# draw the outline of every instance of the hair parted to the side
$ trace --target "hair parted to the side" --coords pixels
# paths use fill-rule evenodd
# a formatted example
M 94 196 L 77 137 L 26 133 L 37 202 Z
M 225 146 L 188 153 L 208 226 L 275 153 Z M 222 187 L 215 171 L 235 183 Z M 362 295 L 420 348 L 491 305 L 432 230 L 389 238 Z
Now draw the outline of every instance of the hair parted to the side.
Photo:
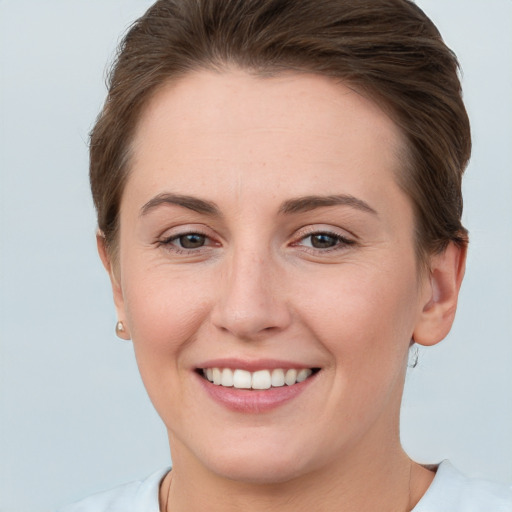
M 90 181 L 100 230 L 114 259 L 116 252 L 121 198 L 130 169 L 130 146 L 142 109 L 159 87 L 192 71 L 202 69 L 222 70 L 237 67 L 262 76 L 290 71 L 321 74 L 342 81 L 379 104 L 401 129 L 407 145 L 397 181 L 411 199 L 415 210 L 417 235 L 416 242 L 419 259 L 425 264 L 429 255 L 443 250 L 450 241 L 463 246 L 467 243 L 467 233 L 461 223 L 462 205 L 461 178 L 470 156 L 471 142 L 469 122 L 462 99 L 457 58 L 444 43 L 436 27 L 418 6 L 408 0 L 159 0 L 131 27 L 120 46 L 117 58 L 110 73 L 108 97 L 91 133 L 90 148 Z

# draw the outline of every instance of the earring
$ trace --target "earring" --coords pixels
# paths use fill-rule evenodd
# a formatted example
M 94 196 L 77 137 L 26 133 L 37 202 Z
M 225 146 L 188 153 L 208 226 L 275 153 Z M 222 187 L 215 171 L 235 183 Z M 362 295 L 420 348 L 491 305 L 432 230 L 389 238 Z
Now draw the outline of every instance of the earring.
M 407 364 L 409 368 L 414 368 L 418 365 L 419 357 L 419 351 L 418 347 L 415 343 L 411 348 L 409 355 L 411 356 L 411 351 L 412 353 L 411 361 Z
M 126 340 L 126 332 L 125 327 L 122 321 L 118 321 L 116 324 L 115 329 L 116 335 L 120 338 Z

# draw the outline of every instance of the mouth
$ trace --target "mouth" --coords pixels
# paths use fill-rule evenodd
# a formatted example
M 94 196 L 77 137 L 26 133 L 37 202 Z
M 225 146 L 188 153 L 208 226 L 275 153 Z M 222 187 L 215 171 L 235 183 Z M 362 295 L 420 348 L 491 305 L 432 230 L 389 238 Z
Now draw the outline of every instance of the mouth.
M 286 386 L 290 387 L 305 381 L 318 372 L 320 368 L 298 368 L 284 369 L 280 368 L 268 369 L 263 369 L 252 372 L 244 369 L 212 367 L 198 369 L 197 373 L 206 380 L 215 385 L 223 387 L 245 390 L 267 390 L 273 388 L 278 388 Z

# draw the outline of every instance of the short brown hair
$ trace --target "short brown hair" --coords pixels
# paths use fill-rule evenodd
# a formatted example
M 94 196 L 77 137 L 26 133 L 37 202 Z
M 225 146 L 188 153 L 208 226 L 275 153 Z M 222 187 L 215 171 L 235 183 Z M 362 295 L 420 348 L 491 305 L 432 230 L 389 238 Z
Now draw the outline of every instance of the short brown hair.
M 450 241 L 462 246 L 467 245 L 467 232 L 461 223 L 462 205 L 461 178 L 470 156 L 471 142 L 469 122 L 462 98 L 456 57 L 444 43 L 436 27 L 420 8 L 409 0 L 159 0 L 131 27 L 120 46 L 118 55 L 110 73 L 108 97 L 91 133 L 90 154 L 90 180 L 99 226 L 110 251 L 115 252 L 119 220 L 119 209 L 124 186 L 129 173 L 130 145 L 141 111 L 159 87 L 194 70 L 203 69 L 221 70 L 234 66 L 262 75 L 290 71 L 316 73 L 340 80 L 376 101 L 400 127 L 406 142 L 406 150 L 398 182 L 413 202 L 416 218 L 416 246 L 421 261 L 430 254 L 443 250 Z

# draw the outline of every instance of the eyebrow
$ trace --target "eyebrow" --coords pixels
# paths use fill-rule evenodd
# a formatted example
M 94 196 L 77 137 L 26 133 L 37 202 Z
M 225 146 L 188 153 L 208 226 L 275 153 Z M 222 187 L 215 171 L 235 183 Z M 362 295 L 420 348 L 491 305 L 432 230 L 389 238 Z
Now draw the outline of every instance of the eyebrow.
M 141 216 L 158 207 L 165 204 L 176 205 L 195 211 L 199 213 L 214 216 L 221 216 L 219 208 L 212 202 L 200 199 L 192 196 L 170 193 L 163 193 L 156 196 L 143 205 L 141 209 Z
M 308 212 L 315 209 L 339 205 L 352 207 L 361 211 L 375 215 L 378 213 L 364 201 L 355 197 L 350 195 L 341 194 L 339 195 L 317 196 L 319 195 L 306 196 L 288 200 L 282 203 L 278 213 L 286 215 Z M 202 214 L 221 217 L 221 212 L 217 205 L 213 202 L 197 198 L 193 196 L 170 193 L 161 193 L 156 196 L 143 205 L 141 209 L 141 216 L 158 207 L 167 204 L 180 206 Z
M 315 195 L 302 197 L 285 201 L 282 205 L 279 211 L 280 214 L 291 214 L 307 212 L 319 208 L 342 205 L 351 207 L 367 213 L 378 215 L 376 210 L 369 206 L 366 202 L 351 195 L 340 194 L 340 195 L 319 196 Z

